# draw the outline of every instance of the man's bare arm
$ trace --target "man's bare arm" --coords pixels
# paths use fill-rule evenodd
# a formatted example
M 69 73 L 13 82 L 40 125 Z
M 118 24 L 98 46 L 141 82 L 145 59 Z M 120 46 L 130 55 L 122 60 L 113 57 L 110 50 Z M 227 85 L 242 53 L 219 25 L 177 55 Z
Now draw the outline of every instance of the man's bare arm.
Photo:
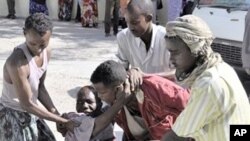
M 46 76 L 46 71 L 41 78 L 40 81 L 39 88 L 38 97 L 39 101 L 43 104 L 46 109 L 52 113 L 59 115 L 59 113 L 54 105 L 52 100 L 46 88 L 44 83 Z
M 28 81 L 29 71 L 29 67 L 26 60 L 19 55 L 20 56 L 13 56 L 8 59 L 6 63 L 6 69 L 9 74 L 11 74 L 10 76 L 12 83 L 15 88 L 17 95 L 21 105 L 26 111 L 35 115 L 41 118 L 43 118 L 51 121 L 60 122 L 67 122 L 69 121 L 57 115 L 51 113 L 39 106 L 32 101 L 33 94 L 31 88 L 31 87 Z

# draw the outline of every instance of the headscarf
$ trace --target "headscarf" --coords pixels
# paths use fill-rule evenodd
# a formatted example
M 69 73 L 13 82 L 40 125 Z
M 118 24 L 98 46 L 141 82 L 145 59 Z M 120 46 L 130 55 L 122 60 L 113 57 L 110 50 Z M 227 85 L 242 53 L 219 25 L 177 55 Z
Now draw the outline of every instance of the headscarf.
M 174 21 L 168 22 L 166 26 L 167 36 L 168 37 L 175 37 L 177 36 L 181 38 L 184 42 L 190 49 L 191 53 L 198 58 L 197 63 L 196 61 L 196 66 L 192 72 L 190 73 L 182 72 L 184 73 L 179 73 L 177 69 L 176 73 L 176 77 L 180 84 L 189 87 L 191 87 L 193 83 L 196 79 L 199 76 L 206 70 L 216 65 L 217 63 L 222 62 L 222 58 L 221 57 L 218 53 L 214 53 L 211 47 L 214 38 L 212 32 L 204 21 L 198 17 L 191 15 L 184 15 L 186 16 L 179 17 Z

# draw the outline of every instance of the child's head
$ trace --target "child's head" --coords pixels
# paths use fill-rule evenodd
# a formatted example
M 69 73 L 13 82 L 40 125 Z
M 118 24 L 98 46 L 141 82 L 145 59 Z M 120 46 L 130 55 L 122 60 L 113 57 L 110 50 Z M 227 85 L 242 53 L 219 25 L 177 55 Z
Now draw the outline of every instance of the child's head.
M 78 113 L 84 113 L 92 116 L 94 113 L 99 112 L 101 111 L 102 103 L 101 99 L 99 97 L 98 99 L 97 93 L 92 86 L 84 86 L 79 90 L 77 94 L 77 98 L 76 109 Z
M 125 15 L 126 21 L 130 30 L 133 34 L 133 35 L 137 37 L 141 37 L 149 28 L 152 22 L 153 14 L 153 5 L 151 0 L 130 0 L 130 1 L 127 6 L 127 11 L 126 9 Z
M 52 32 L 52 28 L 53 28 L 51 20 L 50 21 L 49 17 L 42 13 L 35 13 L 35 14 L 28 16 L 25 21 L 24 31 L 24 35 L 26 39 L 26 44 L 30 51 L 33 55 L 40 55 L 41 52 L 42 54 L 43 49 L 45 49 L 48 45 L 50 37 Z
M 116 98 L 116 93 L 118 89 L 118 88 L 122 88 L 124 87 L 120 87 L 123 85 L 127 78 L 127 73 L 123 65 L 119 64 L 119 63 L 112 60 L 108 60 L 100 64 L 95 70 L 92 74 L 90 79 L 93 84 L 95 88 L 98 93 L 98 96 L 104 101 L 110 105 L 112 105 L 114 102 Z

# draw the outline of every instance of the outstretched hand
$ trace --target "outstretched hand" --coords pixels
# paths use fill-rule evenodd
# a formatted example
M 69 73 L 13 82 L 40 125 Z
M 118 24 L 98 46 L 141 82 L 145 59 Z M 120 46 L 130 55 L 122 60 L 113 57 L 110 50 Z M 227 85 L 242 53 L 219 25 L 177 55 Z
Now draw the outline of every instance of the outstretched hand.
M 80 125 L 81 123 L 77 121 L 73 120 L 69 120 L 69 121 L 65 123 L 65 126 L 68 131 L 73 132 L 75 127 L 81 126 Z
M 128 70 L 129 79 L 131 91 L 135 91 L 135 89 L 141 85 L 142 85 L 143 79 L 143 77 L 144 73 L 138 68 L 130 68 L 132 69 Z
M 71 120 L 66 121 L 68 122 L 62 123 L 56 123 L 57 131 L 61 133 L 63 137 L 65 136 L 68 131 L 73 132 L 74 128 L 80 126 L 81 123 L 77 121 Z M 62 117 L 68 119 L 69 119 L 67 115 L 68 114 L 63 114 Z

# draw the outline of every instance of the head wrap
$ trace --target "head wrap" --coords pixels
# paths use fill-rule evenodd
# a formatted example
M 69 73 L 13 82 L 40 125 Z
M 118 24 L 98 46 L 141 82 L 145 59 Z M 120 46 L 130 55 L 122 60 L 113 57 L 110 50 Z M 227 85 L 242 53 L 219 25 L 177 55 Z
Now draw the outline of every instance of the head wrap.
M 210 68 L 215 65 L 222 60 L 219 54 L 212 51 L 211 45 L 213 41 L 213 35 L 211 31 L 207 25 L 201 18 L 191 15 L 184 15 L 186 16 L 179 17 L 174 21 L 168 22 L 166 26 L 167 35 L 165 36 L 170 37 L 175 37 L 177 36 L 181 38 L 184 42 L 190 49 L 191 53 L 203 60 L 197 60 L 196 64 L 196 68 L 190 73 L 182 72 L 181 74 L 176 71 L 176 75 L 177 79 L 178 80 L 184 85 L 190 87 L 198 76 L 202 73 L 207 69 Z
M 167 23 L 166 28 L 168 38 L 169 37 L 177 36 L 181 38 L 188 46 L 193 54 L 195 54 L 204 48 L 210 47 L 210 46 L 212 43 L 213 39 L 213 35 L 211 31 L 207 25 L 203 20 L 198 17 L 191 15 L 185 15 L 187 16 L 180 17 L 178 18 L 174 21 Z

